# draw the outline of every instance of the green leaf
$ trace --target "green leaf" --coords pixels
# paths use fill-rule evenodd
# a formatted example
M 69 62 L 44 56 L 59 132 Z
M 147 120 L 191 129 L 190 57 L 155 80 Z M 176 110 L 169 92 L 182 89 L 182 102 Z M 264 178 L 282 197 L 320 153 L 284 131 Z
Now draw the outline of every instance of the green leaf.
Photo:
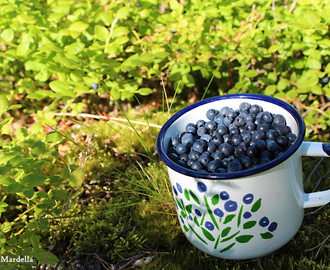
M 153 90 L 149 88 L 139 88 L 137 93 L 144 96 L 148 95 L 154 92 L 153 91 Z
M 112 24 L 113 20 L 113 16 L 107 12 L 101 12 L 100 15 L 101 20 L 103 21 L 106 26 L 110 26 Z
M 78 168 L 77 170 L 73 171 L 71 175 L 70 174 L 70 178 L 69 182 L 70 184 L 73 188 L 79 187 L 81 186 L 83 182 L 85 177 L 85 173 L 83 168 Z
M 307 63 L 308 68 L 313 69 L 320 70 L 321 68 L 321 64 L 318 60 L 314 59 L 309 59 L 308 58 Z
M 248 229 L 253 228 L 256 224 L 258 222 L 254 221 L 250 221 L 243 224 L 243 229 Z
M 281 91 L 283 91 L 288 85 L 287 81 L 286 79 L 282 79 L 281 81 L 280 79 L 277 85 L 277 88 Z
M 231 229 L 231 227 L 226 227 L 226 228 L 222 230 L 221 235 L 221 237 L 225 237 L 230 233 Z
M 314 25 L 319 23 L 321 22 L 321 18 L 319 14 L 317 12 L 310 10 L 309 11 L 304 13 L 304 16 L 306 20 L 310 25 Z
M 25 175 L 21 181 L 21 183 L 33 188 L 33 187 L 42 186 L 45 184 L 45 179 L 46 181 L 47 177 L 41 174 L 37 173 L 31 173 L 26 175 Z
M 52 90 L 56 92 L 63 92 L 67 90 L 68 90 L 69 86 L 67 82 L 63 81 L 60 81 L 57 80 L 50 82 L 49 85 Z
M 184 84 L 188 87 L 193 87 L 195 86 L 195 82 L 194 78 L 191 74 L 187 73 L 189 74 L 185 74 L 182 76 L 182 80 Z
M 56 131 L 51 131 L 53 132 L 49 132 L 46 136 L 46 140 L 47 142 L 55 144 L 58 143 L 62 141 L 62 137 L 61 134 Z
M 274 53 L 275 52 L 280 48 L 280 44 L 275 44 L 273 45 L 268 48 L 268 52 L 270 53 Z
M 259 75 L 257 71 L 253 70 L 249 70 L 245 72 L 244 75 L 245 76 L 250 78 L 255 77 Z
M 315 85 L 310 88 L 312 93 L 316 95 L 322 95 L 323 93 L 322 89 L 319 85 Z
M 205 237 L 209 240 L 211 241 L 215 241 L 215 239 L 211 233 L 205 229 L 203 228 L 201 228 Z
M 251 213 L 252 211 L 253 213 L 257 211 L 258 211 L 261 206 L 261 198 L 257 200 L 253 205 L 251 209 Z
M 58 62 L 59 62 L 66 67 L 70 69 L 73 69 L 77 68 L 78 64 L 73 60 L 66 57 L 60 57 L 59 59 L 58 57 Z
M 6 233 L 10 232 L 12 225 L 10 222 L 5 222 L 1 225 L 0 230 L 1 231 L 3 232 L 1 233 Z
M 29 48 L 30 43 L 23 43 L 19 44 L 16 50 L 17 54 L 17 56 L 22 57 L 26 56 L 26 54 Z
M 4 29 L 2 32 L 0 37 L 5 41 L 10 42 L 14 39 L 14 31 L 10 28 L 6 28 L 8 29 Z
M 69 29 L 70 31 L 79 32 L 81 33 L 85 31 L 89 26 L 88 24 L 80 21 L 75 21 L 77 22 L 73 22 L 70 26 Z
M 289 90 L 286 94 L 287 97 L 294 98 L 298 96 L 298 91 L 295 89 L 291 89 L 293 90 Z
M 219 203 L 219 194 L 217 194 L 213 196 L 211 200 L 211 202 L 214 206 L 215 205 Z
M 31 257 L 35 257 L 39 262 L 44 262 L 47 256 L 46 264 L 54 264 L 58 262 L 58 258 L 52 253 L 50 253 L 41 249 L 36 249 L 38 250 L 33 250 L 31 254 Z M 47 254 L 47 252 L 48 253 L 48 257 Z
M 129 15 L 130 11 L 130 7 L 127 6 L 125 7 L 120 8 L 117 12 L 117 17 L 120 19 L 125 18 Z
M 226 224 L 230 222 L 236 215 L 234 214 L 230 214 L 232 215 L 227 215 L 225 219 L 223 224 Z
M 27 190 L 26 190 L 23 192 L 28 199 L 30 199 L 34 196 L 34 192 L 35 193 L 33 189 L 29 189 Z
M 46 145 L 41 141 L 37 141 L 37 143 L 36 141 L 32 147 L 31 152 L 32 156 L 37 157 L 41 156 L 45 153 L 46 149 Z
M 242 235 L 240 236 L 235 238 L 237 242 L 242 243 L 247 243 L 255 236 L 251 235 Z
M 270 85 L 266 87 L 265 90 L 265 95 L 269 95 L 269 96 L 273 95 L 276 91 L 276 85 Z
M 109 31 L 106 27 L 98 25 L 96 25 L 94 29 L 94 32 L 97 38 L 101 41 L 106 41 L 109 35 Z
M 112 35 L 113 37 L 117 37 L 124 36 L 124 35 L 129 33 L 129 32 L 128 28 L 122 26 L 115 28 L 113 31 Z
M 16 182 L 14 183 L 9 184 L 7 187 L 5 187 L 7 194 L 12 193 L 18 193 L 23 191 L 23 186 L 20 184 Z
M 2 175 L 6 174 L 6 173 L 11 171 L 11 167 L 4 166 L 0 166 L 0 175 Z M 1 176 L 0 178 L 0 185 L 1 183 Z

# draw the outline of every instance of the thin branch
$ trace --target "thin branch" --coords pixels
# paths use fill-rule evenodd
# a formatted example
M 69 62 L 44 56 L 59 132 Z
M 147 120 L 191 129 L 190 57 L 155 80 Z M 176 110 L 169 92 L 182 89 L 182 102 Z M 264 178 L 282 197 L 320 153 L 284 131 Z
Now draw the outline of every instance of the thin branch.
M 294 0 L 289 10 L 289 11 L 291 14 L 296 4 L 296 0 Z

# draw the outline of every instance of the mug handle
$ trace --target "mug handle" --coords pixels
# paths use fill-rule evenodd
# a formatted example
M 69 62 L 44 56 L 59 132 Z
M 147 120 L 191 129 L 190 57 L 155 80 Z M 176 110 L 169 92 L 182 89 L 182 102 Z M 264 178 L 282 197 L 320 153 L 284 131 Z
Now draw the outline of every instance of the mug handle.
M 300 155 L 303 156 L 316 156 L 329 157 L 330 155 L 330 144 L 328 143 L 314 142 L 303 142 L 300 148 Z M 322 206 L 328 204 L 330 201 L 330 189 L 329 189 L 325 191 L 314 192 L 310 193 L 303 193 L 303 208 L 306 208 Z

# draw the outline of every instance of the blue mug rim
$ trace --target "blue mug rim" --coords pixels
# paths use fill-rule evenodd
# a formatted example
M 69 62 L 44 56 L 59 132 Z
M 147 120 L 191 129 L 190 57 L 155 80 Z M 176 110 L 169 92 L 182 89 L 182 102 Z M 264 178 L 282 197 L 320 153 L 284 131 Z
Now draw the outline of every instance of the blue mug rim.
M 196 178 L 207 179 L 211 180 L 232 179 L 244 177 L 257 174 L 268 170 L 278 165 L 283 162 L 294 154 L 303 142 L 305 135 L 305 124 L 303 119 L 296 109 L 287 103 L 279 99 L 269 96 L 258 94 L 252 94 L 247 93 L 243 94 L 231 94 L 213 97 L 197 102 L 188 106 L 174 114 L 163 126 L 160 131 L 157 138 L 157 150 L 163 162 L 170 168 L 175 171 L 184 175 Z M 169 127 L 179 118 L 186 113 L 193 109 L 208 103 L 210 103 L 224 99 L 247 99 L 260 100 L 272 103 L 281 107 L 291 114 L 298 126 L 299 130 L 295 143 L 283 154 L 279 157 L 263 165 L 238 172 L 228 173 L 222 173 L 200 172 L 187 168 L 181 166 L 170 159 L 167 155 L 163 144 L 165 135 Z

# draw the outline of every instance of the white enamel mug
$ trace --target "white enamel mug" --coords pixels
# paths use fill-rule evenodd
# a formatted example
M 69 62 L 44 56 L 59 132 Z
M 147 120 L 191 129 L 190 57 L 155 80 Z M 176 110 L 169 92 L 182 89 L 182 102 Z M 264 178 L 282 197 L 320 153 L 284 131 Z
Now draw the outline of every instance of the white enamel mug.
M 163 162 L 167 165 L 180 224 L 183 232 L 189 241 L 199 249 L 213 256 L 221 258 L 239 260 L 255 258 L 266 255 L 278 249 L 290 241 L 298 231 L 302 223 L 305 208 L 321 206 L 330 202 L 330 190 L 310 193 L 304 193 L 303 186 L 302 156 L 330 156 L 330 145 L 324 143 L 304 142 L 305 128 L 303 119 L 293 107 L 281 100 L 266 96 L 253 94 L 235 94 L 216 97 L 204 100 L 191 105 L 178 112 L 164 124 L 158 136 L 157 149 Z M 185 126 L 189 123 L 195 123 L 200 119 L 207 120 L 206 113 L 209 109 L 220 109 L 226 105 L 237 110 L 241 102 L 261 105 L 265 111 L 277 114 L 281 114 L 286 118 L 287 124 L 297 136 L 295 143 L 281 156 L 264 165 L 239 172 L 229 173 L 214 173 L 198 172 L 180 166 L 167 157 L 166 153 L 169 146 L 170 138 L 185 130 Z

